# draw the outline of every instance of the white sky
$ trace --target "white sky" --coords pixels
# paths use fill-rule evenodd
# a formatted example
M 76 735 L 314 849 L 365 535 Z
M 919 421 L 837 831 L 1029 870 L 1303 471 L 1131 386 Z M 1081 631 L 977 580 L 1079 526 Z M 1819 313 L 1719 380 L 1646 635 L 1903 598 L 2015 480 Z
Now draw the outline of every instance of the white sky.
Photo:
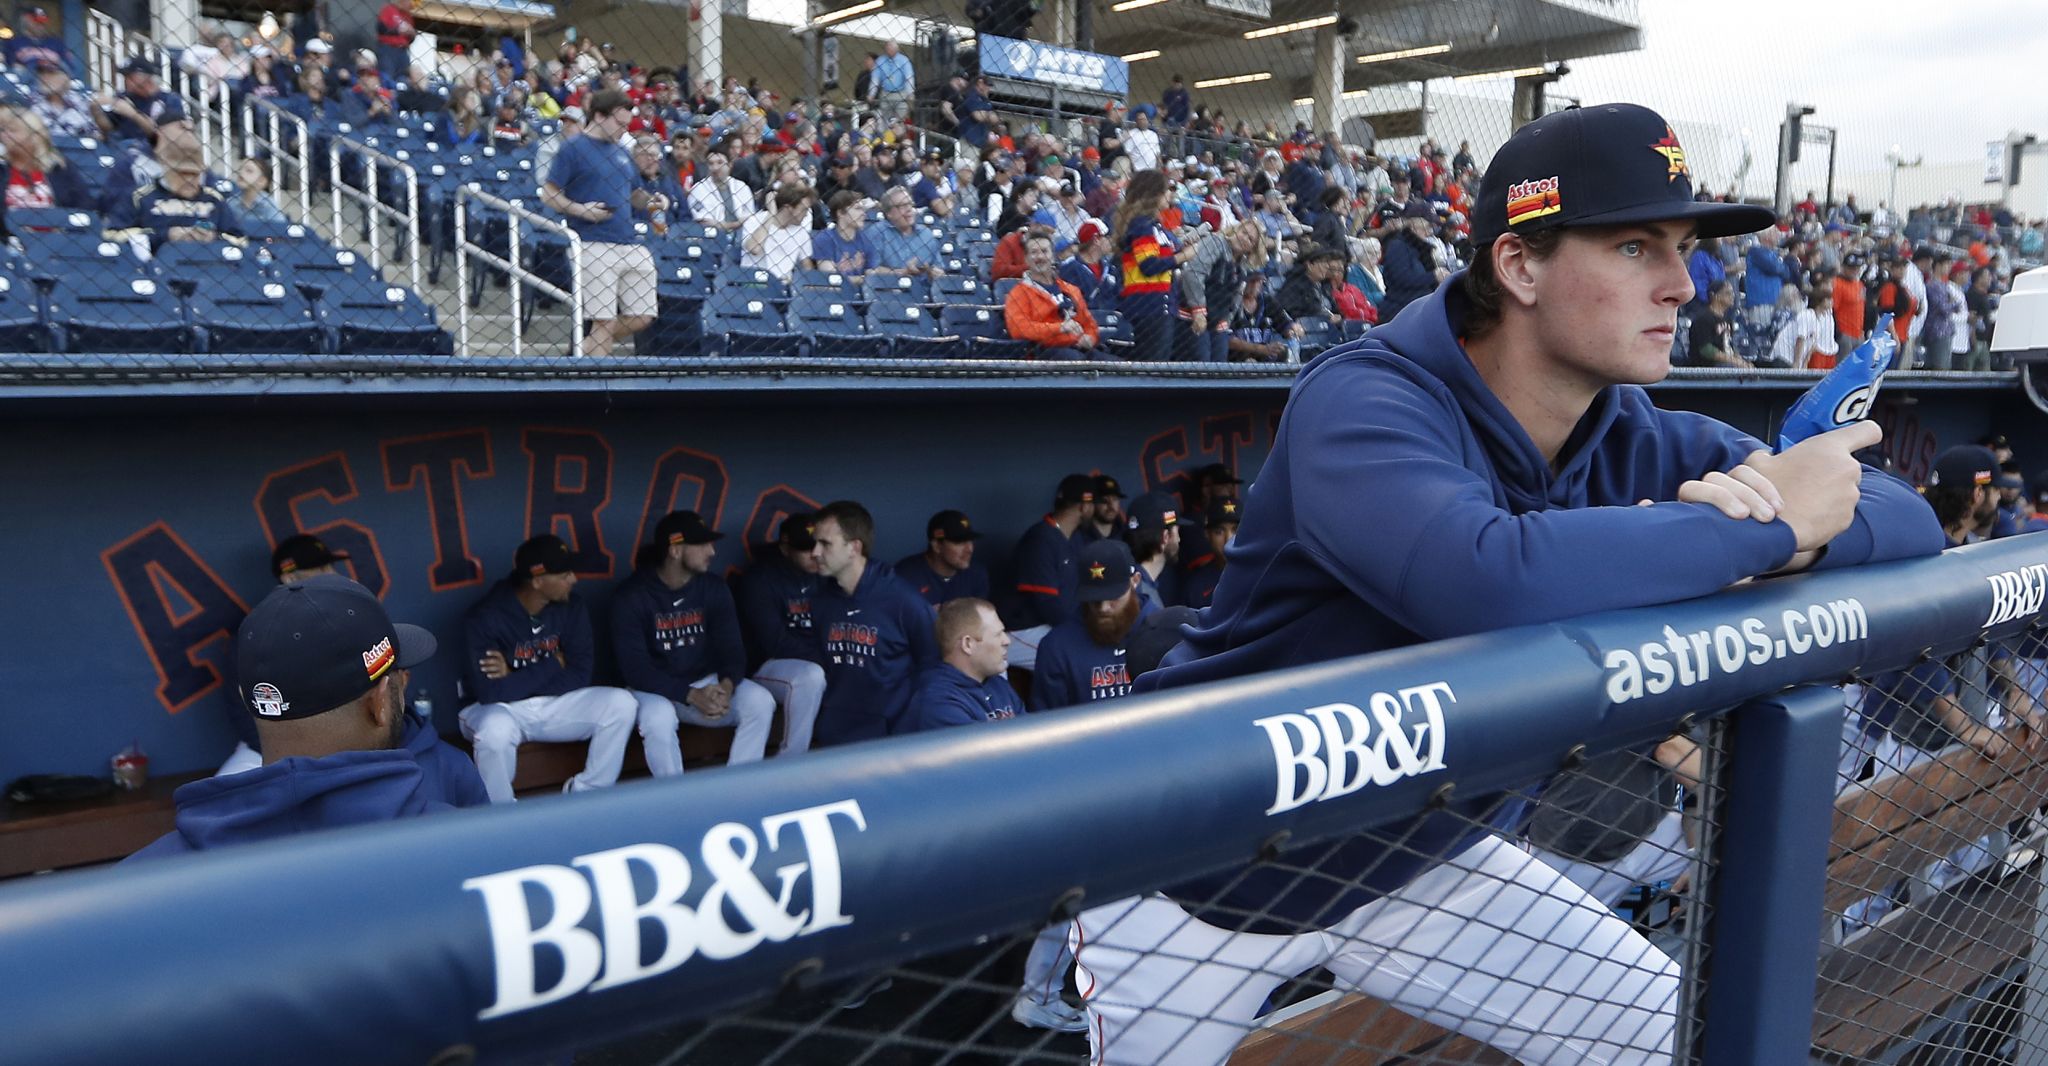
M 1868 0 L 1642 0 L 1645 50 L 1633 54 L 1576 61 L 1554 91 L 1590 104 L 1620 99 L 1643 103 L 1666 114 L 1753 132 L 1759 167 L 1769 168 L 1785 103 L 1795 101 L 1818 109 L 1809 120 L 1839 129 L 1839 170 L 1879 168 L 1893 143 L 1930 164 L 1981 159 L 1986 141 L 2001 139 L 2010 128 L 2048 138 L 2048 0 L 1947 0 L 1937 3 Z

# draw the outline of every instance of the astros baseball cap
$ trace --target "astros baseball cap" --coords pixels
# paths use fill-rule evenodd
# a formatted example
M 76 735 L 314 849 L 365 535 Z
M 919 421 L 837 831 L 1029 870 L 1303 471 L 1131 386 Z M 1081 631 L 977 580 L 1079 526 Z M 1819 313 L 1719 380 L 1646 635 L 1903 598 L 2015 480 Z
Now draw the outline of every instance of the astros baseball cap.
M 319 537 L 309 534 L 298 534 L 282 540 L 273 552 L 271 563 L 273 577 L 280 578 L 287 574 L 328 565 L 351 558 L 347 553 L 332 550 Z
M 797 552 L 807 552 L 813 549 L 816 543 L 814 538 L 815 516 L 806 512 L 787 516 L 778 529 L 778 542 Z
M 712 529 L 698 513 L 691 511 L 675 511 L 664 516 L 657 525 L 654 534 L 654 543 L 662 545 L 698 545 L 711 543 L 723 538 L 724 534 Z
M 1484 175 L 1472 217 L 1472 242 L 1483 249 L 1505 232 L 1521 234 L 1552 228 L 1687 220 L 1696 222 L 1700 237 L 1730 236 L 1760 230 L 1776 221 L 1769 207 L 1695 201 L 1692 176 L 1684 149 L 1667 120 L 1641 105 L 1616 103 L 1558 111 L 1522 126 L 1498 149 Z
M 1958 445 L 1942 452 L 1936 459 L 1927 481 L 1928 488 L 1944 485 L 1991 485 L 1998 470 L 1997 460 L 1989 449 L 1975 445 Z
M 1124 495 L 1116 478 L 1108 475 L 1097 475 L 1094 480 L 1093 488 L 1094 498 L 1100 500 L 1106 497 L 1115 497 L 1121 499 Z
M 1130 504 L 1127 525 L 1132 532 L 1162 532 L 1179 524 L 1178 505 L 1171 495 L 1163 492 L 1151 492 L 1140 496 Z
M 532 577 L 570 572 L 574 569 L 573 553 L 560 538 L 550 534 L 544 534 L 530 539 L 520 545 L 515 552 L 514 577 Z
M 1235 475 L 1229 467 L 1220 462 L 1210 464 L 1200 469 L 1195 475 L 1198 484 L 1243 484 L 1243 479 Z
M 1216 499 L 1205 509 L 1204 516 L 1205 525 L 1212 528 L 1219 525 L 1230 524 L 1237 524 L 1241 523 L 1242 509 L 1240 503 L 1233 495 Z
M 981 533 L 973 529 L 967 515 L 957 510 L 945 510 L 932 515 L 927 524 L 928 538 L 936 538 L 953 543 L 970 542 L 980 538 Z
M 235 650 L 241 696 L 259 719 L 282 721 L 303 719 L 347 704 L 368 692 L 394 669 L 410 668 L 431 659 L 438 645 L 430 632 L 417 626 L 393 623 L 376 597 L 363 586 L 336 575 L 319 575 L 297 584 L 277 587 L 250 612 L 237 631 Z
M 1078 503 L 1093 502 L 1095 477 L 1085 474 L 1070 474 L 1060 481 L 1055 498 L 1055 508 L 1063 507 Z
M 1117 599 L 1129 591 L 1131 578 L 1136 565 L 1128 547 L 1120 540 L 1106 539 L 1091 543 L 1078 553 L 1079 580 L 1078 595 L 1080 602 L 1087 603 Z

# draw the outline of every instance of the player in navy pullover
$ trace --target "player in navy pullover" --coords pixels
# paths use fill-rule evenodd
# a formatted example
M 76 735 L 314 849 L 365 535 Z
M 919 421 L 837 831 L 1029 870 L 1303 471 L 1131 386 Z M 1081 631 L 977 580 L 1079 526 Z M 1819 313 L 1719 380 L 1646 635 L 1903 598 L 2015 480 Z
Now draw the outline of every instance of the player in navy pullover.
M 934 514 L 928 522 L 928 546 L 925 552 L 905 557 L 894 566 L 895 573 L 935 608 L 953 599 L 968 597 L 986 600 L 990 595 L 989 575 L 974 561 L 975 543 L 981 536 L 964 512 L 947 510 Z
M 873 537 L 872 519 L 860 504 L 840 500 L 821 509 L 815 517 L 814 533 L 821 585 L 813 610 L 827 656 L 825 698 L 818 716 L 816 738 L 820 744 L 836 744 L 884 736 L 897 730 L 909 701 L 912 679 L 938 659 L 931 607 L 885 565 L 868 561 L 867 551 Z
M 1092 505 L 1094 478 L 1084 474 L 1072 474 L 1061 480 L 1050 512 L 1023 532 L 1012 552 L 1014 587 L 1003 617 L 1013 636 L 1009 664 L 1030 669 L 1035 662 L 1037 645 L 1051 627 L 1076 616 L 1076 578 L 1073 536 Z
M 1025 713 L 1024 702 L 1006 680 L 1008 637 L 992 604 L 983 599 L 962 597 L 940 607 L 935 624 L 935 640 L 942 659 L 920 673 L 898 732 L 914 732 L 1000 720 Z
M 1695 202 L 1683 150 L 1662 117 L 1630 104 L 1559 111 L 1522 128 L 1494 156 L 1473 209 L 1474 276 L 1457 275 L 1368 336 L 1319 356 L 1297 377 L 1211 607 L 1139 690 L 1177 688 L 1496 629 L 1692 599 L 1776 571 L 1850 566 L 1940 551 L 1941 535 L 1925 503 L 1900 481 L 1857 465 L 1851 453 L 1881 438 L 1868 422 L 1820 436 L 1774 455 L 1748 435 L 1699 414 L 1658 409 L 1639 386 L 1665 377 L 1677 310 L 1693 296 L 1685 261 L 1696 236 L 1726 236 L 1771 224 L 1769 209 Z M 1106 1064 L 1156 1061 L 1145 1021 L 1183 1013 L 1210 979 L 1175 968 L 1170 989 L 1118 961 L 1114 948 L 1139 943 L 1165 957 L 1234 958 L 1232 929 L 1293 934 L 1341 925 L 1342 935 L 1288 963 L 1329 969 L 1343 988 L 1367 986 L 1530 1064 L 1669 1060 L 1679 967 L 1594 900 L 1498 834 L 1520 820 L 1522 804 L 1460 794 L 1443 810 L 1187 883 L 1158 896 L 1109 903 L 1082 914 L 1080 963 L 1124 1008 L 1092 1016 L 1091 1040 Z M 1269 973 L 1248 984 L 1233 970 L 1232 1008 L 1208 1013 L 1216 1035 L 1197 1035 L 1171 1052 L 1188 1061 L 1221 1061 L 1262 995 L 1293 974 Z M 1396 942 L 1445 970 L 1421 980 L 1368 946 Z M 1429 772 L 1428 760 L 1381 741 L 1389 771 L 1403 778 Z M 1486 920 L 1487 907 L 1515 914 L 1530 943 L 1509 946 Z M 1455 733 L 1455 693 L 1441 707 Z
M 1093 497 L 1090 507 L 1071 539 L 1074 548 L 1078 550 L 1103 539 L 1121 539 L 1125 531 L 1124 496 L 1118 479 L 1108 475 L 1098 475 L 1094 478 Z
M 607 787 L 616 782 L 637 709 L 633 695 L 624 689 L 590 686 L 594 664 L 593 633 L 586 606 L 572 595 L 577 580 L 571 552 L 558 537 L 543 535 L 524 542 L 517 551 L 514 575 L 499 582 L 465 617 L 466 673 L 475 702 L 459 714 L 462 731 L 472 742 L 479 771 L 494 804 L 511 802 L 517 747 L 526 740 L 590 740 L 584 770 L 566 784 L 565 792 Z
M 748 643 L 752 680 L 767 689 L 784 712 L 785 730 L 782 753 L 807 751 L 825 690 L 824 649 L 811 610 L 819 586 L 812 515 L 799 513 L 787 516 L 779 527 L 777 543 L 749 572 L 741 584 L 739 608 Z
M 1180 603 L 1200 609 L 1208 606 L 1224 571 L 1226 550 L 1241 524 L 1240 504 L 1235 498 L 1226 496 L 1213 500 L 1203 513 L 1196 531 L 1201 538 L 1202 551 L 1187 561 L 1180 585 Z
M 1132 692 L 1132 677 L 1127 665 L 1125 639 L 1139 619 L 1152 609 L 1140 596 L 1138 569 L 1129 549 L 1122 541 L 1104 540 L 1083 549 L 1078 556 L 1080 615 L 1052 629 L 1041 645 L 1031 688 L 1031 707 L 1035 712 L 1119 698 Z
M 768 691 L 745 677 L 746 657 L 735 603 L 724 579 L 710 572 L 720 534 L 693 511 L 676 511 L 661 519 L 635 573 L 616 589 L 611 609 L 612 644 L 621 675 L 638 702 L 637 720 L 651 774 L 660 778 L 684 772 L 678 737 L 679 721 L 711 728 L 735 728 L 727 759 L 729 766 L 763 758 L 776 704 Z

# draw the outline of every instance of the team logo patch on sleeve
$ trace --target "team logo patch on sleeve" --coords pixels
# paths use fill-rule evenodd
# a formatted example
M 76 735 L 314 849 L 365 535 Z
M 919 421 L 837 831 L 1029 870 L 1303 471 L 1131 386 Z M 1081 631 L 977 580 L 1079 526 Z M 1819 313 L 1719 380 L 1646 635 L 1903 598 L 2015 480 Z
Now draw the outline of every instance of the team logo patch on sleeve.
M 395 663 L 395 647 L 391 638 L 385 637 L 370 649 L 362 653 L 362 660 L 369 678 L 375 680 L 381 677 Z
M 270 717 L 280 717 L 290 709 L 290 703 L 285 701 L 280 690 L 271 683 L 258 683 L 250 691 L 250 702 L 259 715 Z
M 1561 185 L 1558 175 L 1540 179 L 1534 179 L 1513 184 L 1507 191 L 1507 222 L 1510 227 L 1527 221 L 1557 213 L 1562 210 Z

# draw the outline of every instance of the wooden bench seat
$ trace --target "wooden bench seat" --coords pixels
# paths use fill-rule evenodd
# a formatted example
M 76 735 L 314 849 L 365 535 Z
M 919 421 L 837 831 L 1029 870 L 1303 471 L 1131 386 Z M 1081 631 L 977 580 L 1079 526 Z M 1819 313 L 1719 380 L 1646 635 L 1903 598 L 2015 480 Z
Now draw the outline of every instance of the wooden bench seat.
M 132 792 L 119 791 L 93 800 L 27 805 L 14 803 L 0 796 L 0 878 L 107 862 L 123 858 L 170 831 L 173 825 L 173 794 L 180 785 L 209 776 L 205 771 L 179 775 L 151 777 L 143 789 Z
M 1378 1000 L 1364 996 L 1328 992 L 1329 1002 L 1248 1034 L 1230 1060 L 1231 1066 L 1279 1066 L 1286 1063 L 1358 1064 L 1362 1066 L 1409 1062 L 1469 1064 L 1483 1066 L 1513 1063 L 1513 1059 L 1489 1047 L 1414 1018 Z
M 1890 892 L 1903 881 L 1925 896 L 1907 899 L 1875 925 L 1821 951 L 1812 1048 L 1819 1060 L 1844 1063 L 1872 1061 L 1915 1036 L 1930 1018 L 1945 1017 L 2005 974 L 2030 951 L 2041 881 L 2038 867 L 2000 880 L 2004 856 L 1997 856 L 1991 869 L 1935 893 L 1920 878 L 1929 867 L 2032 813 L 2048 795 L 2048 744 L 2038 739 L 2010 749 L 1994 760 L 1958 746 L 1935 760 L 1846 793 L 1837 801 L 1823 905 L 1832 920 L 1858 901 Z

